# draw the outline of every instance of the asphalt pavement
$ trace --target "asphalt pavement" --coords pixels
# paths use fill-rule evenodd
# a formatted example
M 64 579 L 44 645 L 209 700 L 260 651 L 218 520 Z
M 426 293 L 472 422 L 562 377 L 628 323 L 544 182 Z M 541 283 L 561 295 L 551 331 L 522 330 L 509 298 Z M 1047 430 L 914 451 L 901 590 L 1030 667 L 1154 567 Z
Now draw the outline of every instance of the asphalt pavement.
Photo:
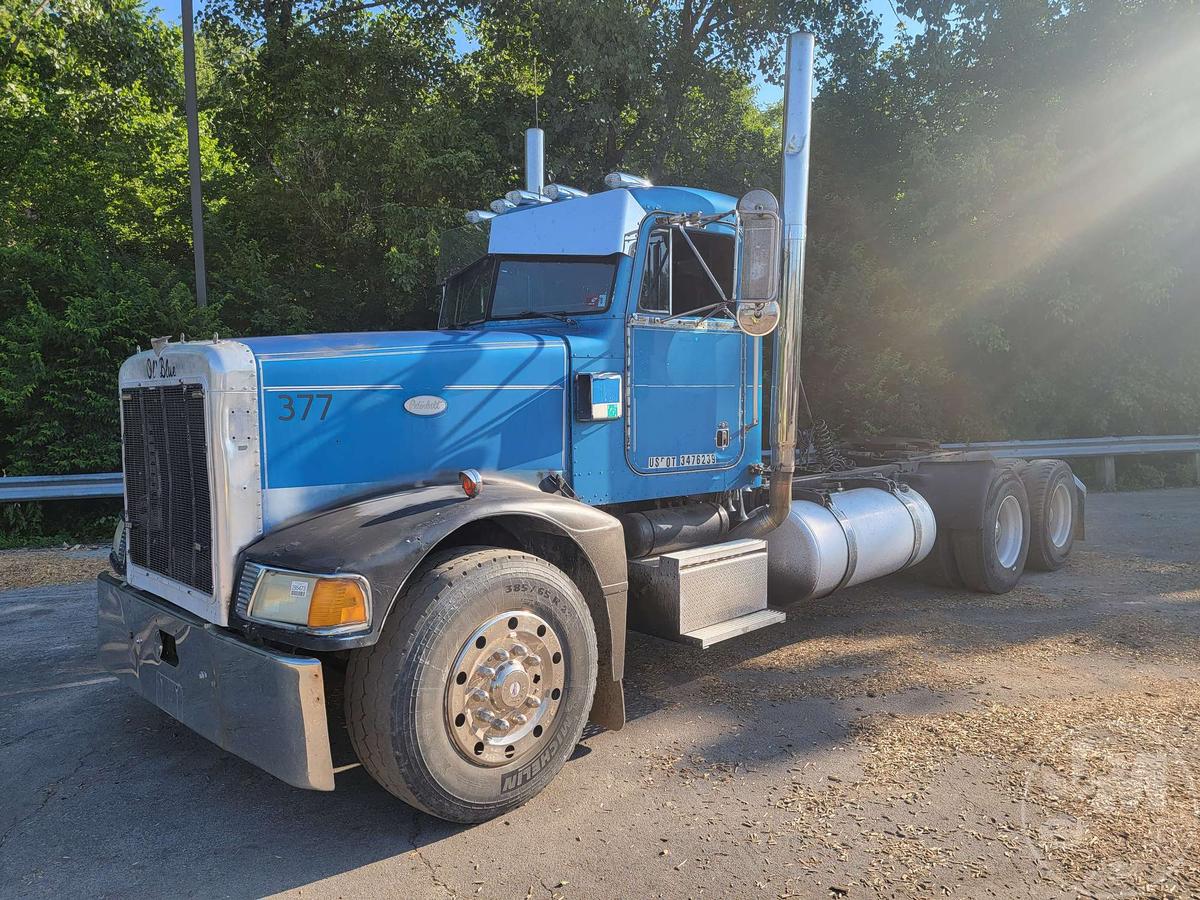
M 774 897 L 1122 895 L 1122 891 L 1185 895 L 1200 892 L 1200 771 L 1190 743 L 1200 731 L 1197 652 L 1200 641 L 1200 489 L 1091 496 L 1088 539 L 1061 573 L 1029 574 L 1010 596 L 982 597 L 892 578 L 793 610 L 785 624 L 704 651 L 632 634 L 626 686 L 630 720 L 623 732 L 590 734 L 550 788 L 510 816 L 474 827 L 452 826 L 411 810 L 374 784 L 336 739 L 341 771 L 333 794 L 295 790 L 208 743 L 117 684 L 95 662 L 95 589 L 89 582 L 0 591 L 0 897 L 247 897 L 283 893 L 319 897 Z

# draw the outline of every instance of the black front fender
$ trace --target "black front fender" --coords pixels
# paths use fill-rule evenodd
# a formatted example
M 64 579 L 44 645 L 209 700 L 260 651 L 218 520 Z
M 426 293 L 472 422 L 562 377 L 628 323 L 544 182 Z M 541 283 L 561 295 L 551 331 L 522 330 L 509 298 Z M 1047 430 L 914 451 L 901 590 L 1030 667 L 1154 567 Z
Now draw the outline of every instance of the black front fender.
M 523 523 L 525 527 L 570 540 L 577 548 L 595 580 L 591 586 L 600 596 L 589 596 L 601 651 L 613 680 L 621 680 L 623 670 L 627 577 L 625 548 L 622 527 L 615 517 L 580 502 L 517 482 L 494 477 L 486 479 L 482 494 L 469 500 L 457 484 L 408 487 L 327 510 L 273 531 L 245 549 L 242 559 L 264 565 L 320 574 L 349 572 L 364 576 L 371 586 L 372 618 L 368 631 L 350 635 L 312 635 L 253 622 L 233 612 L 230 619 L 247 635 L 316 651 L 352 649 L 374 644 L 413 572 L 433 549 L 465 525 L 488 520 Z

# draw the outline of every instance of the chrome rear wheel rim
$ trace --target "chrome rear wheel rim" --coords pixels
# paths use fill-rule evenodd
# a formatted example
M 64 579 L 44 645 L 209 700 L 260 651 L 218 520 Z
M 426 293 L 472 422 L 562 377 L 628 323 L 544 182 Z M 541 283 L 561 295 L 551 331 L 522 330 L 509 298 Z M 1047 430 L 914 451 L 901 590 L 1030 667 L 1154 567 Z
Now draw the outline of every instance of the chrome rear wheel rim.
M 1061 549 L 1066 546 L 1071 534 L 1073 522 L 1073 507 L 1071 495 L 1068 486 L 1065 482 L 1061 482 L 1056 485 L 1051 494 L 1047 522 L 1048 540 L 1057 549 Z
M 521 759 L 541 746 L 561 703 L 565 685 L 565 658 L 560 639 L 547 621 L 527 610 L 510 610 L 487 621 L 466 639 L 448 674 L 444 706 L 445 725 L 455 747 L 468 760 L 480 766 L 502 766 Z
M 1018 560 L 1023 540 L 1024 527 L 1019 499 L 1010 493 L 1001 503 L 996 515 L 995 542 L 996 555 L 1002 568 L 1012 568 Z

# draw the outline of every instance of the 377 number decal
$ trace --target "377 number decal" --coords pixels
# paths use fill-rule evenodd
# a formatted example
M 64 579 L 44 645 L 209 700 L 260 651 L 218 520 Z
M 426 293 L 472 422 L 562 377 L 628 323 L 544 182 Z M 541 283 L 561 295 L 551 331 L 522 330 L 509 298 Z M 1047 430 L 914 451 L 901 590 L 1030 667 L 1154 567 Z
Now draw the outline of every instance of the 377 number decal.
M 284 405 L 283 413 L 277 417 L 281 421 L 289 421 L 298 418 L 302 421 L 307 420 L 312 412 L 316 416 L 314 409 L 314 400 L 319 407 L 319 421 L 324 421 L 330 408 L 333 396 L 331 393 L 298 393 L 296 394 L 281 394 L 280 397 Z

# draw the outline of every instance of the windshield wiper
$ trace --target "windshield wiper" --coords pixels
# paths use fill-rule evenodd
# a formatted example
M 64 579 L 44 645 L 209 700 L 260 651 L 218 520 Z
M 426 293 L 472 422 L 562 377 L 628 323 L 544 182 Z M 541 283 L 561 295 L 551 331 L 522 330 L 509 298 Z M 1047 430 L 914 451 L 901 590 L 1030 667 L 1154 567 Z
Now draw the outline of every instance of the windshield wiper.
M 579 324 L 576 320 L 563 313 L 543 311 L 534 311 L 530 310 L 513 316 L 505 316 L 500 318 L 510 320 L 514 320 L 549 317 L 573 326 Z

